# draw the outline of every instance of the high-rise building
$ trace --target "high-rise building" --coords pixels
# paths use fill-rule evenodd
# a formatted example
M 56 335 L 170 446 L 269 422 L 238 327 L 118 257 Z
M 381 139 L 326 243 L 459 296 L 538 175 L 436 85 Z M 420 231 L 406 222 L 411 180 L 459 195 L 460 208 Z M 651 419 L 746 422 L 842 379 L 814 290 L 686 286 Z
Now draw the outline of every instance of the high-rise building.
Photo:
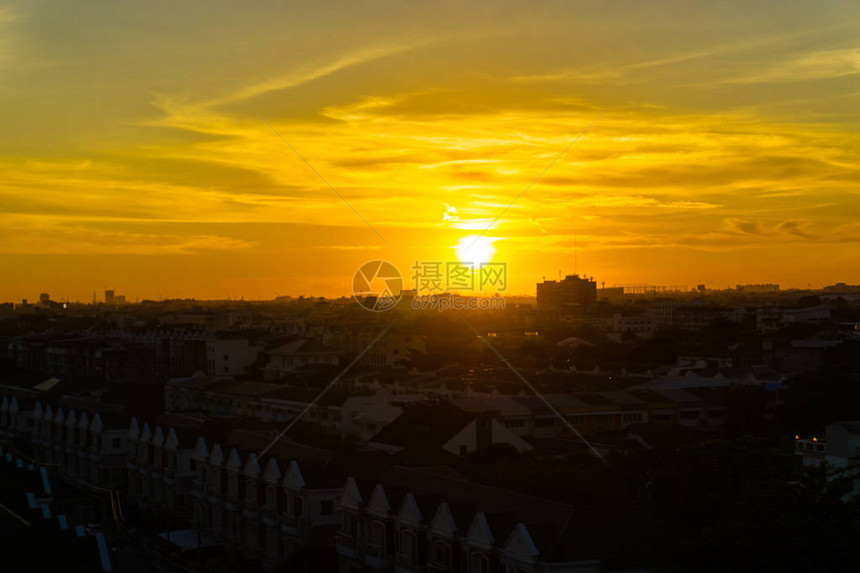
M 537 309 L 543 311 L 574 311 L 588 309 L 597 302 L 597 284 L 594 280 L 574 274 L 566 276 L 562 281 L 546 281 L 537 284 Z
M 105 290 L 105 304 L 110 305 L 115 304 L 115 295 L 114 290 Z

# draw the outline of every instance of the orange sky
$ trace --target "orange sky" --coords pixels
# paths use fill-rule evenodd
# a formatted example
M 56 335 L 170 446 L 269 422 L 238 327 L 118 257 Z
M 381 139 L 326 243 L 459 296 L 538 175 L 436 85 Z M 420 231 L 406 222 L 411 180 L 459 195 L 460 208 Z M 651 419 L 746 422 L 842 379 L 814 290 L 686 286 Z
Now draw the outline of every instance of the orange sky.
M 721 287 L 748 282 L 777 282 L 789 287 L 860 281 L 860 134 L 860 5 L 854 2 L 787 5 L 783 2 L 663 3 L 617 2 L 266 3 L 152 2 L 144 8 L 110 3 L 82 10 L 73 2 L 0 2 L 0 300 L 32 299 L 47 291 L 56 299 L 87 300 L 107 285 L 130 297 L 265 298 L 286 294 L 345 295 L 357 266 L 370 259 L 390 259 L 407 276 L 414 260 L 455 260 L 458 240 L 489 227 L 497 261 L 507 262 L 512 293 L 533 293 L 536 280 L 578 270 L 608 284 L 636 283 Z M 290 146 L 342 195 L 342 201 Z

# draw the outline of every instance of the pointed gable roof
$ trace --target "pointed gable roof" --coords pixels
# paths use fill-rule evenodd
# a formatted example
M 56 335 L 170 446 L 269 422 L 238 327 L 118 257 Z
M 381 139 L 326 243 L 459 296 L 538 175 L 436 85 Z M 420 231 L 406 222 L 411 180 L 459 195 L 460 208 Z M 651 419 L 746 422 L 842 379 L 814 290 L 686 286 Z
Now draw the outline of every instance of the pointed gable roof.
M 210 464 L 216 466 L 221 466 L 224 462 L 224 457 L 222 449 L 220 444 L 215 444 L 212 449 L 209 461 Z
M 402 520 L 410 523 L 419 524 L 423 521 L 423 517 L 414 496 L 412 492 L 408 492 L 404 497 L 398 512 L 398 517 Z
M 226 468 L 228 471 L 238 473 L 242 469 L 242 465 L 241 458 L 237 449 L 234 446 L 231 450 L 227 458 Z
M 457 526 L 449 506 L 447 502 L 442 502 L 436 511 L 431 521 L 430 527 L 434 534 L 444 537 L 453 538 L 457 532 Z
M 179 446 L 179 440 L 176 433 L 175 429 L 172 427 L 170 427 L 166 439 L 165 437 L 164 448 L 173 451 L 177 450 Z
M 41 404 L 41 401 L 37 400 L 34 407 L 33 414 L 33 419 L 41 419 L 43 415 L 43 408 Z M 6 396 L 3 397 L 2 405 L 0 405 L 0 410 L 8 410 L 8 401 Z
M 259 477 L 262 472 L 258 460 L 256 453 L 250 453 L 244 467 L 243 473 L 246 477 L 255 479 Z
M 355 509 L 357 509 L 363 501 L 358 485 L 353 477 L 348 477 L 344 485 L 340 500 L 340 504 L 344 507 Z
M 198 461 L 205 461 L 209 459 L 210 453 L 206 441 L 205 437 L 201 436 L 197 438 L 195 449 L 192 455 L 192 458 Z
M 76 414 L 74 409 L 71 409 L 68 414 L 65 421 L 65 425 L 70 428 L 73 428 L 77 426 L 77 419 Z
M 504 546 L 506 551 L 510 552 L 522 557 L 529 558 L 534 558 L 539 555 L 539 551 L 530 534 L 526 526 L 520 521 L 511 532 L 506 541 Z
M 79 418 L 77 426 L 79 429 L 86 430 L 88 429 L 90 422 L 87 412 L 82 412 Z
M 152 438 L 152 432 L 150 427 L 148 423 L 144 423 L 139 440 L 142 442 L 150 441 Z
M 63 424 L 65 421 L 65 414 L 62 407 L 58 407 L 55 413 L 53 421 L 58 424 Z
M 391 509 L 389 501 L 384 488 L 381 484 L 377 484 L 374 488 L 368 504 L 368 512 L 380 516 L 386 516 Z
M 472 544 L 487 549 L 491 549 L 495 541 L 488 522 L 483 512 L 477 512 L 467 532 L 467 536 Z
M 161 447 L 163 444 L 165 439 L 163 431 L 161 426 L 157 426 L 151 440 L 152 444 Z
M 137 440 L 141 432 L 140 427 L 138 421 L 136 417 L 132 417 L 131 421 L 129 425 L 129 429 L 128 438 L 131 440 Z
M 283 478 L 282 486 L 287 489 L 298 491 L 305 487 L 306 483 L 298 464 L 294 459 L 289 464 L 286 473 Z
M 263 473 L 263 480 L 267 483 L 276 485 L 282 476 L 280 469 L 277 462 L 276 458 L 270 457 Z
M 100 432 L 104 429 L 104 425 L 102 421 L 100 413 L 96 413 L 93 417 L 92 422 L 90 426 L 90 431 Z

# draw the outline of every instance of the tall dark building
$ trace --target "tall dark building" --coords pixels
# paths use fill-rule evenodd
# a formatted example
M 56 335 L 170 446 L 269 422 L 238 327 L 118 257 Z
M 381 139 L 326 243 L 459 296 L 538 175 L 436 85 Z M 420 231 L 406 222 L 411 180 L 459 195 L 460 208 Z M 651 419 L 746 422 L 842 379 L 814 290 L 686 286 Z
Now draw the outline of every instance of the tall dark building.
M 559 312 L 584 310 L 589 308 L 597 302 L 597 283 L 591 279 L 574 274 L 566 276 L 562 281 L 546 281 L 537 284 L 537 308 L 541 311 L 548 311 Z

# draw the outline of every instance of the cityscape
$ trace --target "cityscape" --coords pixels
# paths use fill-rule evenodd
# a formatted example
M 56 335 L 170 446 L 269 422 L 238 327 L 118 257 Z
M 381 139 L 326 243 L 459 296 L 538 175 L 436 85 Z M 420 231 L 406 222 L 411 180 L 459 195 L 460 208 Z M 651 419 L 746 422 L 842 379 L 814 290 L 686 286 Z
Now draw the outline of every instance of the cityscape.
M 573 275 L 536 283 L 536 296 L 516 298 L 497 310 L 415 309 L 403 299 L 387 313 L 370 313 L 353 299 L 291 298 L 256 302 L 171 300 L 128 303 L 110 289 L 94 304 L 59 304 L 43 293 L 36 302 L 0 306 L 4 347 L 2 399 L 3 473 L 31 489 L 8 505 L 31 526 L 80 542 L 74 551 L 98 569 L 95 533 L 118 569 L 138 560 L 196 571 L 496 571 L 607 571 L 696 569 L 703 550 L 714 556 L 713 569 L 736 567 L 736 560 L 834 570 L 855 541 L 856 512 L 837 507 L 860 491 L 856 474 L 860 421 L 851 421 L 860 391 L 856 379 L 860 349 L 860 285 L 835 284 L 816 291 L 782 290 L 775 284 L 737 285 L 730 289 L 599 288 L 591 277 Z M 786 547 L 778 538 L 802 533 L 830 554 Z M 741 546 L 726 547 L 725 537 L 756 534 L 755 556 Z M 756 500 L 757 488 L 768 488 L 766 516 L 740 507 Z M 793 516 L 799 503 L 823 514 Z M 721 504 L 742 504 L 722 516 Z
M 856 3 L 557 1 L 325 2 L 267 1 L 92 3 L 0 0 L 0 518 L 0 573 L 621 573 L 856 572 L 860 501 L 860 16 Z

